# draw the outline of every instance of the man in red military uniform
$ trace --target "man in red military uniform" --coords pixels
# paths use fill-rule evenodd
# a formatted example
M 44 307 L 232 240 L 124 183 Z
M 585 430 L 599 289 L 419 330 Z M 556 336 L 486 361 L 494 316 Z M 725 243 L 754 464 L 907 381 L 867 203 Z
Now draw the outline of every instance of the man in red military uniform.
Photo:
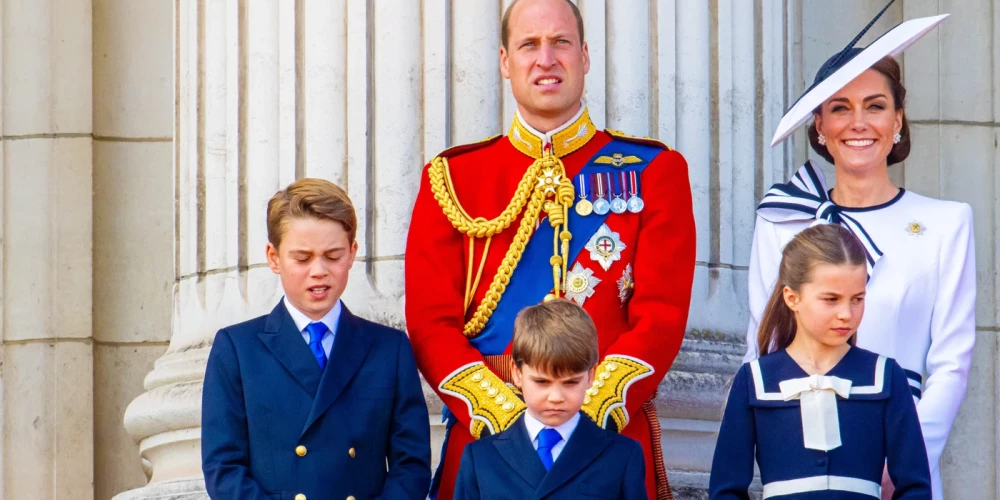
M 581 99 L 590 60 L 578 9 L 568 0 L 516 0 L 504 15 L 500 56 L 501 72 L 509 80 L 519 108 L 507 135 L 444 151 L 426 166 L 413 214 L 406 252 L 406 319 L 419 369 L 447 405 L 448 433 L 432 493 L 450 500 L 463 448 L 470 440 L 505 429 L 519 418 L 526 407 L 510 384 L 510 346 L 513 319 L 521 308 L 554 296 L 572 299 L 589 311 L 597 326 L 602 359 L 582 410 L 605 428 L 615 429 L 643 444 L 646 461 L 646 483 L 650 498 L 671 498 L 660 451 L 660 430 L 652 400 L 657 387 L 679 351 L 687 319 L 695 257 L 695 232 L 686 162 L 680 154 L 655 141 L 632 138 L 595 128 Z

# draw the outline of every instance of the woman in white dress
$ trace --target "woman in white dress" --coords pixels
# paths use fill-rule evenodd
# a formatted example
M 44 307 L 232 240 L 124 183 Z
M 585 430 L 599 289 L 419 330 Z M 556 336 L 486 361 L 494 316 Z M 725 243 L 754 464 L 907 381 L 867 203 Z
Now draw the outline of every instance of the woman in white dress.
M 807 161 L 788 184 L 775 184 L 758 207 L 749 271 L 749 301 L 751 316 L 747 337 L 747 362 L 763 354 L 767 346 L 758 346 L 757 328 L 776 279 L 783 247 L 800 231 L 818 222 L 840 223 L 852 230 L 866 248 L 869 272 L 865 315 L 858 329 L 857 346 L 895 359 L 906 370 L 913 393 L 929 460 L 934 498 L 943 499 L 939 460 L 965 392 L 975 337 L 976 282 L 972 211 L 968 204 L 925 197 L 894 185 L 889 176 L 889 168 L 909 156 L 911 139 L 904 111 L 905 90 L 900 81 L 900 67 L 892 57 L 879 54 L 873 63 L 838 76 L 847 83 L 814 100 L 821 103 L 813 112 L 809 132 L 811 147 L 835 166 L 836 185 L 828 190 L 820 170 Z M 864 49 L 850 48 L 828 60 L 810 91 L 824 80 L 836 80 L 835 72 L 865 59 L 863 55 L 879 41 Z M 886 476 L 883 480 L 882 498 L 891 498 L 893 488 Z

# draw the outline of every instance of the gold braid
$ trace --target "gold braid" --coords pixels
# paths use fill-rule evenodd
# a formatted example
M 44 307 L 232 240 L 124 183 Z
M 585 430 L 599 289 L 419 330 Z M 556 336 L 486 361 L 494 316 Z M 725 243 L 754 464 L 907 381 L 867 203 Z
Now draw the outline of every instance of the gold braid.
M 527 244 L 533 234 L 544 203 L 550 218 L 550 223 L 556 228 L 555 237 L 562 241 L 562 249 L 557 245 L 552 259 L 556 297 L 561 287 L 560 277 L 565 275 L 570 234 L 568 228 L 568 210 L 575 198 L 574 186 L 565 174 L 565 169 L 560 159 L 552 155 L 546 155 L 534 162 L 527 170 L 518 185 L 512 200 L 500 215 L 490 221 L 482 217 L 472 218 L 459 203 L 452 182 L 447 158 L 435 157 L 427 171 L 431 189 L 444 214 L 456 229 L 472 238 L 489 238 L 509 227 L 523 210 L 523 216 L 512 242 L 506 253 L 486 294 L 471 318 L 464 326 L 463 333 L 471 339 L 481 332 L 492 315 L 502 297 Z M 559 179 L 558 184 L 545 184 L 545 178 Z M 553 190 L 555 201 L 545 201 Z M 470 262 L 475 256 L 469 255 Z

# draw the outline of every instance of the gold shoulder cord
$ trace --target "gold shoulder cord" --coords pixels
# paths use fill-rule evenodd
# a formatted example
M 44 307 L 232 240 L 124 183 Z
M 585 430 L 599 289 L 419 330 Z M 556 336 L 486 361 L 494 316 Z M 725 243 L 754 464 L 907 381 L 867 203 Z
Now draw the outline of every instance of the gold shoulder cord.
M 500 215 L 490 221 L 482 217 L 472 218 L 460 204 L 454 191 L 447 158 L 437 157 L 433 159 L 428 170 L 431 189 L 443 212 L 455 228 L 470 237 L 470 259 L 466 282 L 466 311 L 470 305 L 484 267 L 491 238 L 509 227 L 523 210 L 524 214 L 513 240 L 486 294 L 470 320 L 464 326 L 463 333 L 471 339 L 482 331 L 502 297 L 527 243 L 533 234 L 542 210 L 546 212 L 554 229 L 554 251 L 550 263 L 553 269 L 554 293 L 557 298 L 564 287 L 561 279 L 565 278 L 571 235 L 568 225 L 568 211 L 575 199 L 574 185 L 566 176 L 563 163 L 555 155 L 545 155 L 530 166 L 519 183 L 512 199 Z M 486 238 L 486 244 L 474 285 L 472 281 L 472 252 L 476 238 Z

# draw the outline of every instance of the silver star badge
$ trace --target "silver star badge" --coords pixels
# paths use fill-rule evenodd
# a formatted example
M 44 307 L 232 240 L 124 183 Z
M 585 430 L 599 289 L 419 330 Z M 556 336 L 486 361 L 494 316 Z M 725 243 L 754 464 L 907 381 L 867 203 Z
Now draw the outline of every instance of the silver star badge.
M 566 289 L 565 294 L 566 298 L 575 302 L 582 307 L 586 299 L 590 297 L 594 294 L 596 285 L 602 281 L 593 275 L 593 271 L 583 267 L 581 263 L 577 262 L 571 270 L 567 272 Z
M 607 224 L 602 224 L 598 231 L 594 234 L 585 246 L 585 249 L 589 251 L 591 259 L 599 263 L 605 271 L 609 270 L 613 262 L 620 260 L 622 250 L 627 246 L 621 241 L 619 233 L 611 231 Z

